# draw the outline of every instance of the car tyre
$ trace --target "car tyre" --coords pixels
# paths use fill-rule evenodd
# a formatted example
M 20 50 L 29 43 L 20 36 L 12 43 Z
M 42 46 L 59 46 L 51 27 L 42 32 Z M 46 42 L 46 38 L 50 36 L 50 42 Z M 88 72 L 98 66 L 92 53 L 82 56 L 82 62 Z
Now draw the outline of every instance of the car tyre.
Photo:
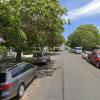
M 20 98 L 23 96 L 25 89 L 25 88 L 24 84 L 20 84 L 19 89 L 18 87 L 18 92 L 17 97 Z
M 99 64 L 100 63 L 96 62 L 96 67 L 99 68 Z

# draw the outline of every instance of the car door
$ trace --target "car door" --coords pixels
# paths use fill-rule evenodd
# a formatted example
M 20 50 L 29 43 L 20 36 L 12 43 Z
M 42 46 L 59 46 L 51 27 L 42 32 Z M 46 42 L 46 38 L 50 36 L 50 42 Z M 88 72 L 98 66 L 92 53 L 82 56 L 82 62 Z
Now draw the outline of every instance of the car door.
M 28 83 L 30 78 L 30 74 L 28 70 L 27 72 L 27 68 L 26 64 L 24 64 L 20 66 L 20 69 L 21 73 L 20 78 L 25 84 L 26 86 Z
M 35 66 L 34 66 L 30 64 L 26 64 L 27 70 L 29 74 L 29 81 L 31 81 L 35 76 Z
M 96 61 L 96 52 L 92 52 L 91 60 L 95 63 Z
M 94 61 L 93 58 L 94 60 L 94 50 L 91 55 L 91 60 Z

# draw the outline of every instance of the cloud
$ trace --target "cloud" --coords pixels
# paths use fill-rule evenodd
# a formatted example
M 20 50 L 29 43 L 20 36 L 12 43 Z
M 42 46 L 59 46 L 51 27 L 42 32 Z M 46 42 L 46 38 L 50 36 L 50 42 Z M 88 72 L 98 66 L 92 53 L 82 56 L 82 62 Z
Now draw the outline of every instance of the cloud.
M 67 16 L 63 16 L 64 19 L 68 19 L 69 16 L 70 19 L 72 20 L 76 20 L 81 18 L 88 17 L 98 14 L 100 14 L 100 0 L 93 0 L 92 2 L 82 7 L 77 9 L 73 9 L 73 10 L 68 12 L 68 17 L 65 17 Z
M 97 27 L 100 32 L 100 26 Z

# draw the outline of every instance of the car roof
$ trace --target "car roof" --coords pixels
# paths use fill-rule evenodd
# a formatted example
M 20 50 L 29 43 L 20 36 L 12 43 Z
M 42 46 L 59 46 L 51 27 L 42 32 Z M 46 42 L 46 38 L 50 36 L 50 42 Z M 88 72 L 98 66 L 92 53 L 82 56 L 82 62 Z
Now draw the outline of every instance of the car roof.
M 1 72 L 5 73 L 17 67 L 20 67 L 18 66 L 26 63 L 24 62 L 22 63 L 7 63 L 0 66 L 0 73 L 3 73 Z

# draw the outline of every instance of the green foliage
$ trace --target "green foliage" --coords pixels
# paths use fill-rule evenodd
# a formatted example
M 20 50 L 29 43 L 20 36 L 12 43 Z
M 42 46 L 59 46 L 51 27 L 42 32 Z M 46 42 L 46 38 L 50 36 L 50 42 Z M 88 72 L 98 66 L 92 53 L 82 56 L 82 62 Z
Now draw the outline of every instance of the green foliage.
M 97 27 L 92 24 L 86 24 L 84 25 L 80 25 L 79 27 L 75 28 L 77 29 L 68 37 L 67 44 L 70 44 L 70 47 L 75 48 L 73 47 L 79 46 L 83 46 L 85 50 L 86 49 L 89 49 L 96 46 L 97 45 L 99 41 L 99 35 L 100 37 L 99 32 L 97 28 Z
M 0 46 L 0 55 L 1 55 L 8 50 L 7 49 L 5 46 L 4 46 Z
M 14 51 L 19 52 L 26 51 L 32 47 L 35 45 L 33 44 L 37 44 L 41 46 L 47 46 L 47 44 L 51 46 L 51 43 L 47 43 L 49 42 L 53 42 L 48 39 L 52 37 L 54 40 L 54 45 L 59 45 L 65 41 L 63 36 L 60 34 L 64 31 L 64 27 L 63 26 L 66 22 L 62 19 L 61 18 L 62 15 L 67 13 L 67 9 L 65 8 L 61 8 L 58 0 L 6 0 L 8 1 L 2 0 L 2 2 L 0 2 L 0 36 L 6 41 L 5 44 L 8 48 L 12 47 Z M 70 22 L 68 19 L 68 23 Z M 4 1 L 6 2 L 3 2 Z

